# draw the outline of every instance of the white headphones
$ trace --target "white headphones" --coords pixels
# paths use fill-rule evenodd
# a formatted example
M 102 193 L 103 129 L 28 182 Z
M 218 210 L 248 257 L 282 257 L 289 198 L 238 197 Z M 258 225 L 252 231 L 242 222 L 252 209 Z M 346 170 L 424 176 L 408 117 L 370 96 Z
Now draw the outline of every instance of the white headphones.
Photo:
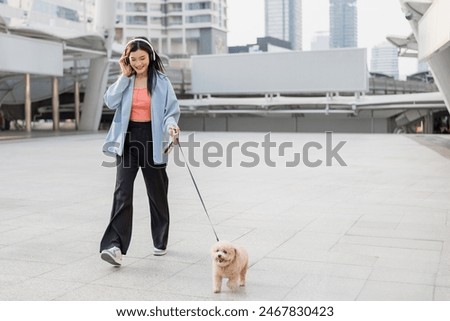
M 127 43 L 125 47 L 128 47 L 128 45 L 134 42 L 140 42 L 138 41 L 146 43 L 151 49 L 152 51 L 152 57 L 154 62 L 156 59 L 155 51 L 153 47 L 150 42 L 149 42 L 144 39 L 138 38 L 134 38 L 136 39 L 133 39 Z

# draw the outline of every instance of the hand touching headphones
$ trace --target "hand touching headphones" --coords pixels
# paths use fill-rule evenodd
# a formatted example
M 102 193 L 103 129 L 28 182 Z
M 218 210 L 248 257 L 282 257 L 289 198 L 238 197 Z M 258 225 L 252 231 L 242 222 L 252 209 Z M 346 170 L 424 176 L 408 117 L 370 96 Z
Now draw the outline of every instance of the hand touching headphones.
M 121 70 L 122 74 L 127 77 L 130 77 L 133 73 L 133 69 L 130 64 L 129 58 L 125 51 L 124 51 L 120 59 L 119 58 L 119 63 Z

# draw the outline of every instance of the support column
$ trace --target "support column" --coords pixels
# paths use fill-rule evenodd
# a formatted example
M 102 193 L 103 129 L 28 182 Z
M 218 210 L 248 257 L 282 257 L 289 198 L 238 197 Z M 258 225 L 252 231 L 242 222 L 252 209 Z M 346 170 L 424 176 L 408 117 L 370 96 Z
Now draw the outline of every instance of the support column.
M 31 108 L 31 85 L 30 74 L 26 73 L 28 74 L 25 74 L 25 118 L 26 130 L 27 132 L 31 132 L 31 113 L 32 115 Z
M 171 39 L 169 35 L 167 35 L 167 50 L 169 51 L 167 51 L 169 55 L 173 53 L 172 52 Z
M 427 112 L 424 118 L 424 134 L 432 134 L 433 132 L 434 119 L 433 118 L 433 113 L 434 112 L 431 111 Z
M 79 80 L 77 79 L 75 80 L 74 89 L 74 101 L 75 107 L 74 105 L 75 113 L 75 129 L 77 130 L 79 129 L 80 121 L 80 93 Z
M 106 90 L 109 71 L 109 59 L 111 56 L 112 43 L 114 39 L 116 12 L 116 0 L 96 0 L 95 6 L 96 10 L 95 17 L 95 31 L 104 37 L 106 54 L 102 57 L 91 59 L 83 106 L 83 110 L 81 116 L 79 130 L 98 131 L 102 113 L 103 101 L 103 96 Z
M 374 133 L 375 129 L 374 126 L 375 128 L 374 123 L 374 112 L 375 111 L 371 110 L 371 133 Z
M 83 110 L 80 119 L 80 125 L 78 129 L 88 131 L 97 131 L 100 123 L 103 106 L 103 97 L 106 90 L 109 68 L 109 64 L 107 56 L 99 58 L 91 59 L 87 83 L 86 84 L 86 89 L 83 104 Z
M 58 131 L 60 128 L 60 113 L 59 94 L 58 78 L 53 76 L 52 86 L 52 109 L 53 129 L 54 131 Z

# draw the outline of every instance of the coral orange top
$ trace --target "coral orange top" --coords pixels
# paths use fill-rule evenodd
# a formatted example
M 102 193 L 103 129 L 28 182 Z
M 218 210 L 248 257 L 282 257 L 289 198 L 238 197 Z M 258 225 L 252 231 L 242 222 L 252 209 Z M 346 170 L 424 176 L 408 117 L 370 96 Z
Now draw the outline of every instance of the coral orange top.
M 130 119 L 133 121 L 151 121 L 151 100 L 147 88 L 134 88 L 133 93 L 131 113 Z

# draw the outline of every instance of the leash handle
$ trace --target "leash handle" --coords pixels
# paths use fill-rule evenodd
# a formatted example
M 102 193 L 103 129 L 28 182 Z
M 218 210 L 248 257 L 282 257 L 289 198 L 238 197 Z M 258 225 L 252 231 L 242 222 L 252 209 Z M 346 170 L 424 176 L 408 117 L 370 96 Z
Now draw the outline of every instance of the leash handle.
M 215 230 L 209 214 L 207 210 L 204 202 L 196 182 L 194 177 L 187 160 L 185 156 L 179 140 L 177 137 L 177 145 L 178 145 L 185 162 L 187 168 L 198 195 L 204 210 L 206 214 L 212 229 L 216 238 L 217 242 L 219 242 L 219 239 L 217 234 Z

